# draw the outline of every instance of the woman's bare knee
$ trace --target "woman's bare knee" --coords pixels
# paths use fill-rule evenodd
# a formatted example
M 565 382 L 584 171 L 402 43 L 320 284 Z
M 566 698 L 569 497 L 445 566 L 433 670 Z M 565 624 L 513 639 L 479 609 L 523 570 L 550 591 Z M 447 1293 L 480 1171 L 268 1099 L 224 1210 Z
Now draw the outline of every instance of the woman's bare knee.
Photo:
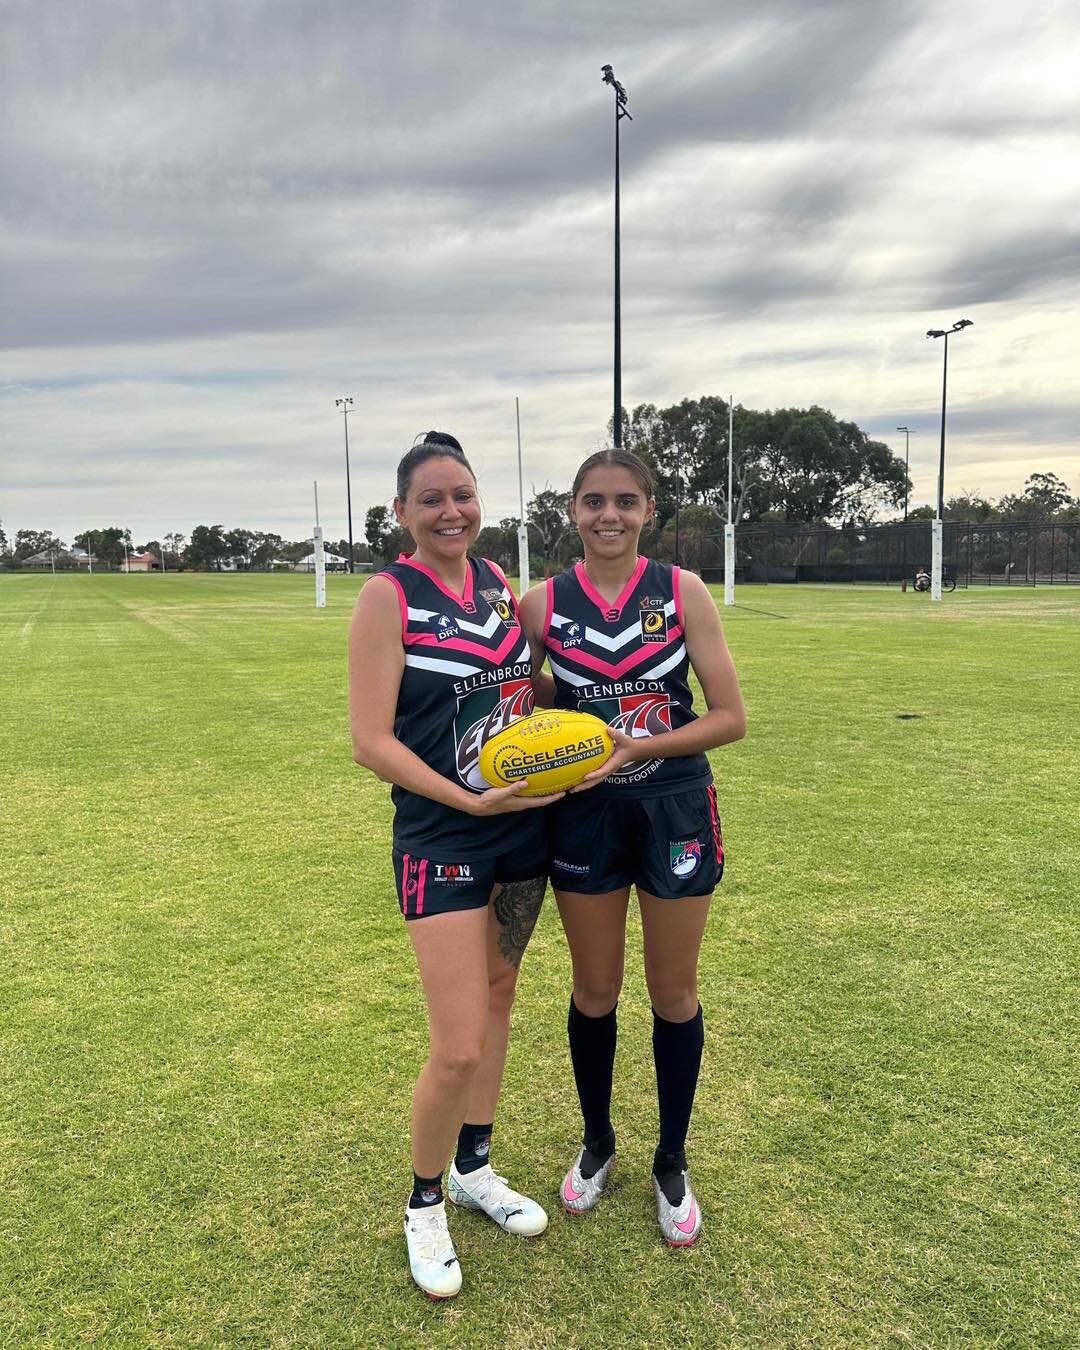
M 499 1014 L 508 1014 L 511 1010 L 516 997 L 517 967 L 504 966 L 489 976 L 489 1007 L 491 1012 Z
M 581 981 L 575 978 L 573 994 L 574 1002 L 580 1012 L 589 1017 L 597 1017 L 604 1016 L 612 1010 L 618 1001 L 621 991 L 621 978 L 609 977 L 607 978 L 591 978 L 586 981 Z
M 481 1060 L 482 1046 L 478 1043 L 469 1044 L 461 1043 L 438 1048 L 434 1047 L 430 1051 L 427 1066 L 430 1073 L 449 1089 L 458 1089 L 471 1083 L 476 1074 Z
M 690 983 L 665 980 L 648 981 L 650 997 L 653 1009 L 663 1020 L 676 1023 L 689 1021 L 696 1015 L 699 1003 L 696 981 Z

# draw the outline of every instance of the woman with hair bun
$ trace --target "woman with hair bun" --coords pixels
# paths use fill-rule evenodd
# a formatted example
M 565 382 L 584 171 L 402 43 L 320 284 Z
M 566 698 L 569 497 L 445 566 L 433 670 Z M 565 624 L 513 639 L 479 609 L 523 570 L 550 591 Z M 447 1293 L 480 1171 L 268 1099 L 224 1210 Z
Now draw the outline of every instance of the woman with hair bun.
M 404 1217 L 411 1277 L 430 1298 L 451 1298 L 461 1287 L 461 1270 L 447 1226 L 442 1174 L 453 1151 L 446 1196 L 459 1206 L 484 1212 L 508 1233 L 532 1237 L 547 1228 L 542 1206 L 515 1190 L 490 1166 L 489 1155 L 519 966 L 540 910 L 546 884 L 546 842 L 542 808 L 557 798 L 521 798 L 518 787 L 491 789 L 479 775 L 479 752 L 486 738 L 533 707 L 532 662 L 513 594 L 497 565 L 468 555 L 480 529 L 481 510 L 475 477 L 456 438 L 431 431 L 403 457 L 398 467 L 394 512 L 416 547 L 369 580 L 360 593 L 349 634 L 350 710 L 354 759 L 394 785 L 393 857 L 399 904 L 414 951 L 428 1006 L 429 1054 L 414 1088 L 411 1123 L 413 1186 Z
M 520 608 L 538 669 L 545 655 L 555 682 L 555 706 L 592 712 L 607 723 L 616 746 L 608 761 L 548 812 L 551 878 L 571 953 L 574 979 L 568 1019 L 570 1054 L 583 1117 L 583 1145 L 561 1184 L 561 1201 L 569 1214 L 584 1214 L 600 1202 L 614 1165 L 616 1140 L 610 1112 L 616 1039 L 616 1012 L 623 976 L 626 919 L 631 886 L 637 890 L 644 940 L 645 973 L 653 1010 L 653 1045 L 659 1105 L 659 1136 L 651 1169 L 660 1233 L 671 1246 L 690 1246 L 701 1231 L 701 1212 L 690 1183 L 685 1146 L 704 1043 L 704 1025 L 697 984 L 698 956 L 714 887 L 723 873 L 723 844 L 707 750 L 742 738 L 746 726 L 743 702 L 714 601 L 700 577 L 637 555 L 639 536 L 655 511 L 653 475 L 642 459 L 619 447 L 594 453 L 577 470 L 569 510 L 583 543 L 583 561 L 528 592 Z M 707 710 L 695 714 L 689 679 L 691 668 L 701 684 Z

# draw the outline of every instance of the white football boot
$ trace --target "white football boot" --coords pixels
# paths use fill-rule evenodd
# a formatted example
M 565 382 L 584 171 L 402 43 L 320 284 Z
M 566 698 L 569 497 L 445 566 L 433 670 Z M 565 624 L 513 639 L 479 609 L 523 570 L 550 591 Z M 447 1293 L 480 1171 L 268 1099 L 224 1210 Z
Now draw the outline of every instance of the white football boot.
M 584 1178 L 580 1170 L 585 1149 L 583 1147 L 577 1158 L 565 1177 L 560 1190 L 560 1197 L 565 1211 L 572 1215 L 579 1215 L 590 1211 L 598 1202 L 606 1186 L 614 1167 L 615 1153 L 589 1178 Z
M 701 1212 L 691 1188 L 688 1172 L 683 1171 L 684 1194 L 682 1202 L 676 1207 L 667 1200 L 654 1174 L 652 1179 L 657 1205 L 657 1218 L 664 1240 L 672 1247 L 684 1247 L 692 1245 L 700 1234 L 702 1223 Z
M 449 1174 L 447 1197 L 453 1203 L 466 1209 L 479 1210 L 487 1214 L 506 1232 L 522 1236 L 534 1236 L 544 1232 L 548 1225 L 548 1215 L 538 1203 L 510 1188 L 506 1179 L 493 1172 L 489 1163 L 467 1174 L 460 1173 L 452 1162 Z
M 445 1202 L 425 1208 L 406 1209 L 404 1226 L 412 1278 L 419 1288 L 431 1299 L 438 1300 L 455 1296 L 461 1288 L 462 1278 L 460 1266 L 447 1226 Z

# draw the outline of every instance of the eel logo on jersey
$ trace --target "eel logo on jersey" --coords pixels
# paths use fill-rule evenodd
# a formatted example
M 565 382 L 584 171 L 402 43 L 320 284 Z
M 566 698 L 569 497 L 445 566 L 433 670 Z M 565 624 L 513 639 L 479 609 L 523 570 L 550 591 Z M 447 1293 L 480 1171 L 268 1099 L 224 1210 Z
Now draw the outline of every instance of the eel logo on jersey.
M 517 626 L 517 621 L 510 605 L 500 591 L 493 589 L 480 591 L 480 595 L 489 605 L 507 627 Z
M 583 639 L 583 629 L 581 624 L 577 622 L 573 622 L 566 627 L 563 631 L 562 638 L 562 644 L 563 650 L 581 646 Z
M 533 710 L 533 693 L 530 679 L 517 678 L 486 686 L 459 697 L 454 727 L 456 750 L 456 767 L 459 778 L 468 787 L 481 792 L 492 787 L 479 772 L 479 759 L 481 748 L 490 737 Z
M 672 873 L 678 878 L 686 878 L 694 874 L 701 864 L 702 848 L 700 841 L 696 838 L 680 841 L 670 841 L 670 864 Z
M 441 641 L 458 636 L 459 631 L 456 623 L 450 617 L 445 614 L 439 614 L 435 621 L 436 635 L 438 640 Z
M 639 738 L 662 734 L 673 729 L 671 714 L 672 703 L 665 693 L 642 693 L 591 702 L 583 710 L 593 712 L 604 720 L 612 730 L 619 730 L 634 738 Z M 632 761 L 609 775 L 614 779 L 632 774 L 638 779 L 654 771 L 662 760 Z

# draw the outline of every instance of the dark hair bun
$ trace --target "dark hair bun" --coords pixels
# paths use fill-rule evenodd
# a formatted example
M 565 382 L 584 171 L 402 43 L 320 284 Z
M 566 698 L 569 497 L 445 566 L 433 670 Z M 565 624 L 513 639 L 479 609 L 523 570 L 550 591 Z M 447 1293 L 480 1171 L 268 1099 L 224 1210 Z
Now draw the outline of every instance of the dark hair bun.
M 452 434 L 431 430 L 424 437 L 423 444 L 443 446 L 451 449 L 460 454 L 464 453 L 461 444 Z

